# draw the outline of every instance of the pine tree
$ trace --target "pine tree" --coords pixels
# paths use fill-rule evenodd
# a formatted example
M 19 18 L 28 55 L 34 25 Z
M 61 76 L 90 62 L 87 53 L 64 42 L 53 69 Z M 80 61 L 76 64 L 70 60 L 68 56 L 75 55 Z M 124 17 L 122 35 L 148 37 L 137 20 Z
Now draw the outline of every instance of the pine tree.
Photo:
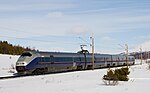
M 6 41 L 0 41 L 0 52 L 1 54 L 5 54 L 18 55 L 22 54 L 24 51 L 28 51 L 33 50 L 28 47 L 25 48 L 19 45 L 15 46 L 17 45 L 13 45 L 9 43 Z

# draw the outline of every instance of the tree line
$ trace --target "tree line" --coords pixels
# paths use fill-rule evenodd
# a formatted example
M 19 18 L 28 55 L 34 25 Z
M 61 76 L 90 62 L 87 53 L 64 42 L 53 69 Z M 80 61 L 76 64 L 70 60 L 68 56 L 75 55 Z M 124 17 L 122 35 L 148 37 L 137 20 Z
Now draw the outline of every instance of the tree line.
M 24 51 L 28 51 L 35 50 L 28 47 L 23 47 L 19 45 L 13 45 L 9 43 L 6 41 L 0 41 L 0 54 L 5 54 L 18 55 L 22 54 Z

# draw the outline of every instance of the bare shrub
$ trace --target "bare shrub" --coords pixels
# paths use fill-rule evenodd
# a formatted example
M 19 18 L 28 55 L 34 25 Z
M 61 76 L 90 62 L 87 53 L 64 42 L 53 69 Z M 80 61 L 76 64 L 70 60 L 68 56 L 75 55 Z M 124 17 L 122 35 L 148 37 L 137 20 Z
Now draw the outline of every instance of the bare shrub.
M 15 68 L 14 64 L 11 64 L 11 65 L 8 72 L 11 73 L 15 73 Z
M 150 60 L 147 61 L 148 66 L 147 69 L 150 70 Z

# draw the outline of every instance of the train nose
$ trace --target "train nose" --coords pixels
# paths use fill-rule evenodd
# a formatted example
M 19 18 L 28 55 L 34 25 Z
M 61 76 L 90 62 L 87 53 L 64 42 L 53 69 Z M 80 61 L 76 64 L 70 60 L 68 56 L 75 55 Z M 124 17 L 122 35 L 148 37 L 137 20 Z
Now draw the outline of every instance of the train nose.
M 17 72 L 21 73 L 19 72 L 25 72 L 26 70 L 25 71 L 25 66 L 16 66 L 16 67 Z

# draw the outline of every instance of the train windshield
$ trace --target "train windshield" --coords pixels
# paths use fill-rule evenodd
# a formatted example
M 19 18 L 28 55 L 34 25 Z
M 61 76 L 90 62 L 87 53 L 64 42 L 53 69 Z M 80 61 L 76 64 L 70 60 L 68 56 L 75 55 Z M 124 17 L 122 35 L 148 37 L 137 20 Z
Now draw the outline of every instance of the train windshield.
M 28 52 L 24 52 L 19 58 L 18 61 L 25 61 L 25 60 L 30 58 L 32 55 L 32 54 Z
M 24 53 L 20 56 L 25 57 L 26 56 L 31 57 L 33 55 L 31 53 L 27 52 Z

